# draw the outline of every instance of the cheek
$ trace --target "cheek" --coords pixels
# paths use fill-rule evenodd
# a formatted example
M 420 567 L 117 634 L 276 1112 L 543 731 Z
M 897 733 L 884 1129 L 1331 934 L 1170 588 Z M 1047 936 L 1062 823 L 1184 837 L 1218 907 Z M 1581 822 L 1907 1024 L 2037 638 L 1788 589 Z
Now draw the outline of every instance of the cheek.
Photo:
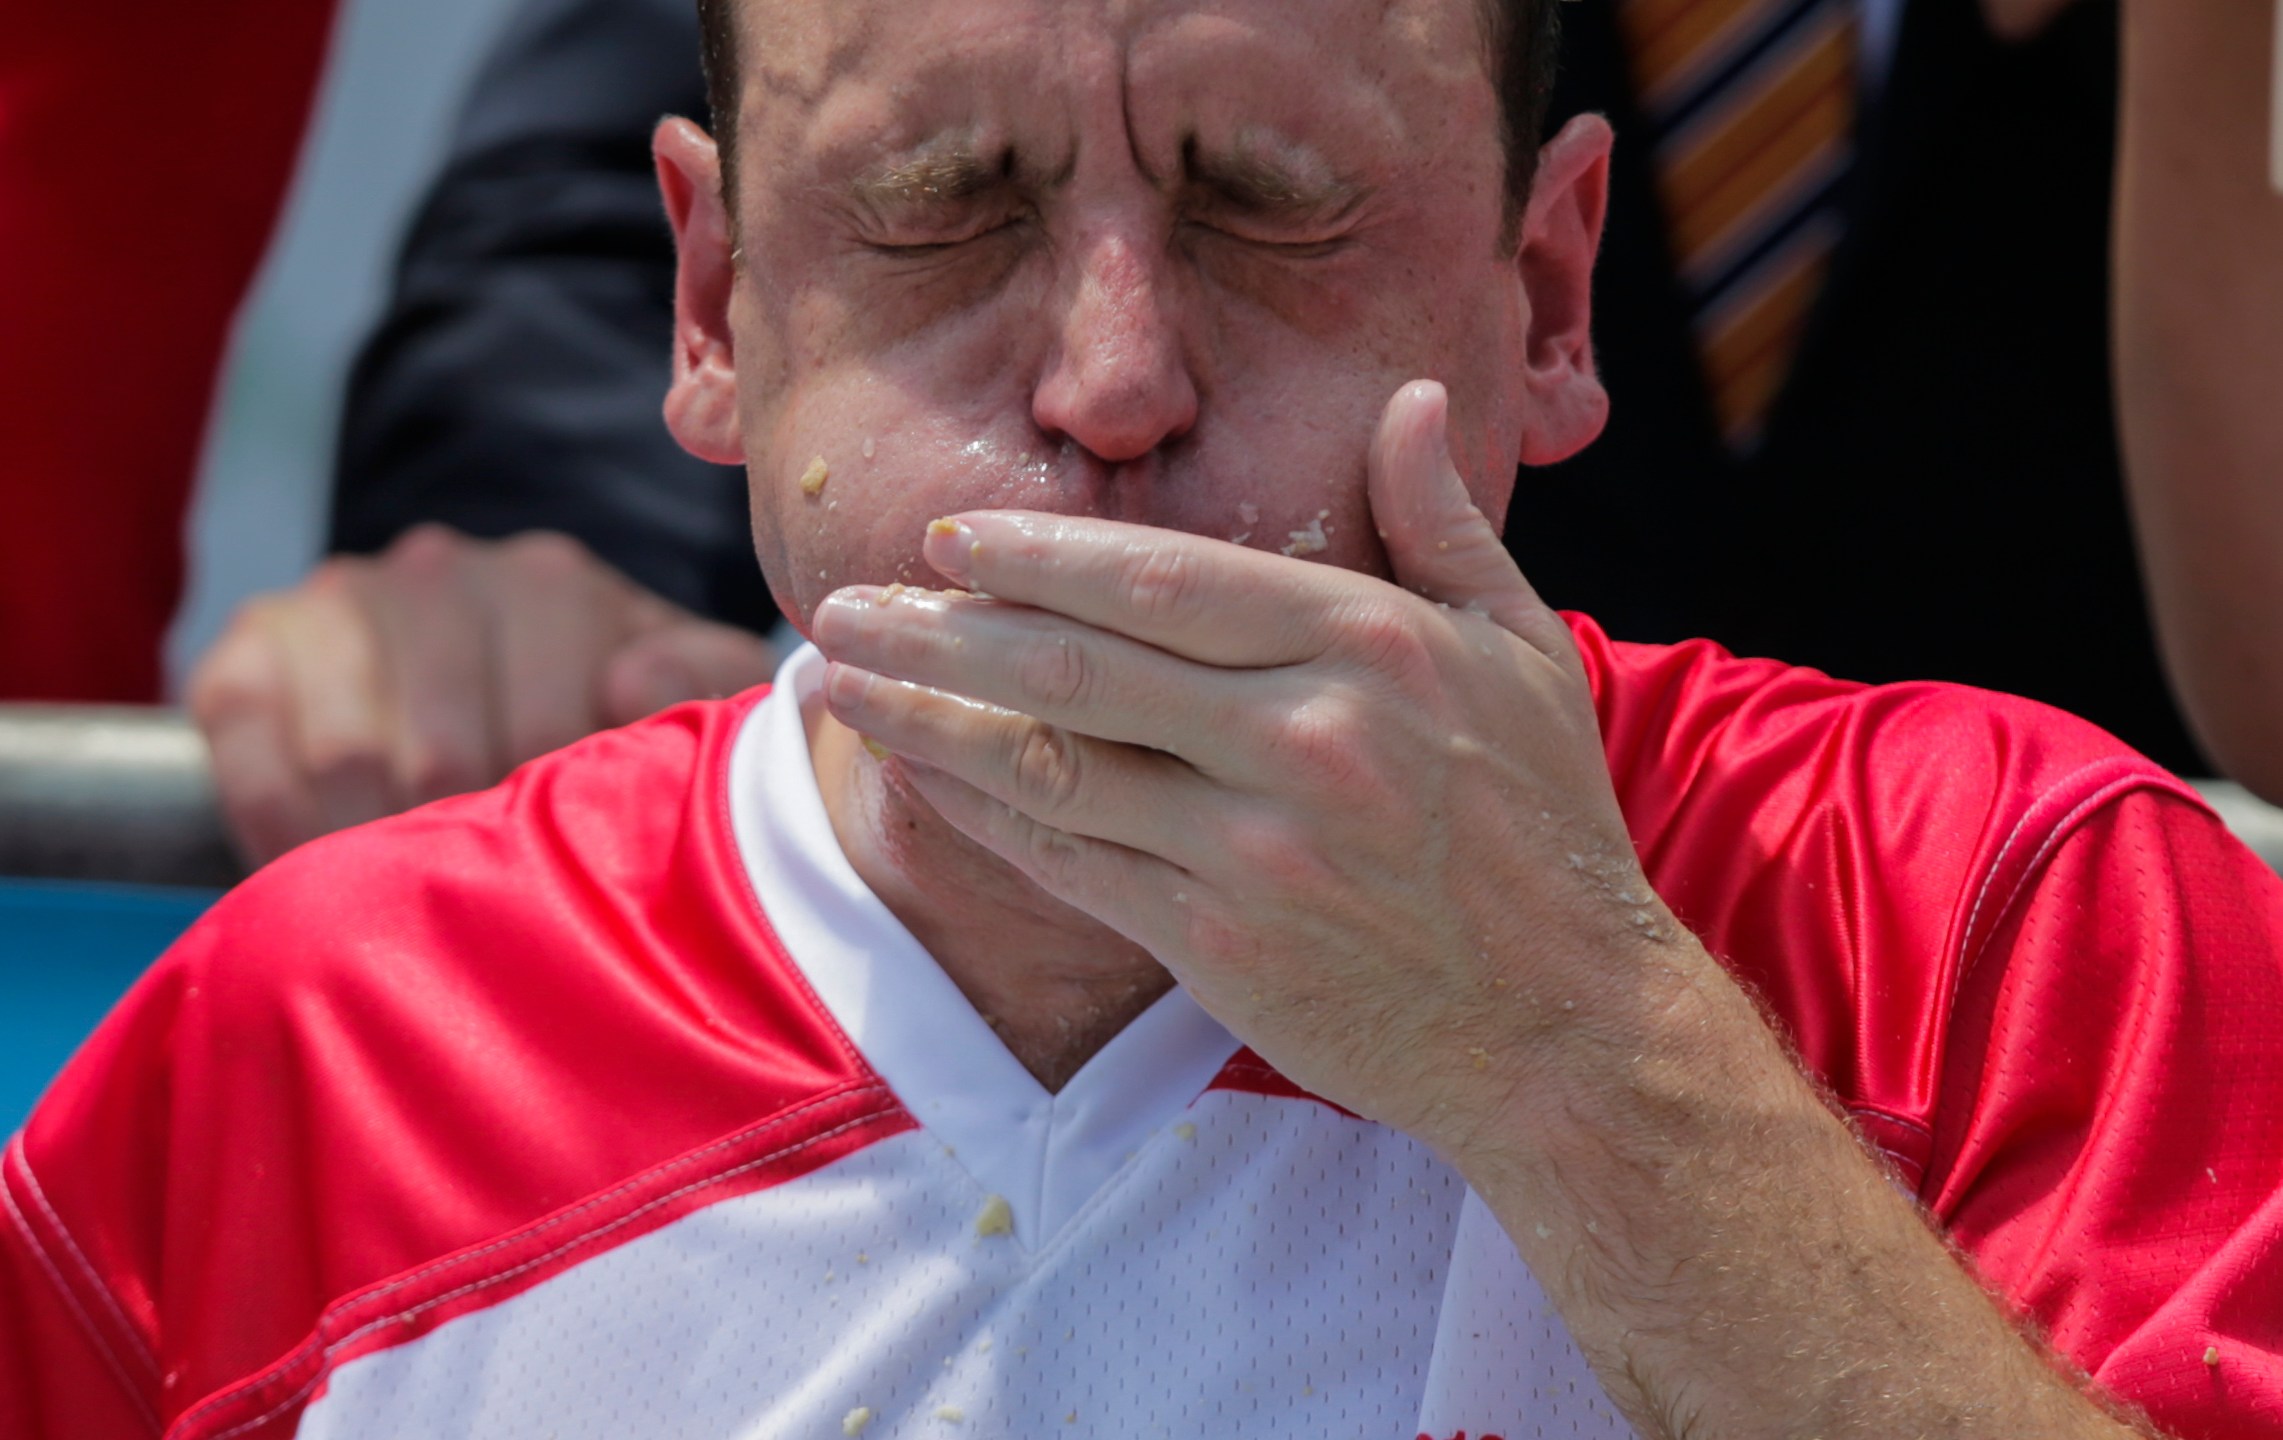
M 770 444 L 754 448 L 749 473 L 757 548 L 779 606 L 804 631 L 817 603 L 837 588 L 856 583 L 935 585 L 941 580 L 920 558 L 925 529 L 931 519 L 971 508 L 1067 509 L 1062 465 L 1031 429 L 1023 409 L 992 416 L 943 413 L 877 377 L 806 388 L 782 407 L 769 431 Z

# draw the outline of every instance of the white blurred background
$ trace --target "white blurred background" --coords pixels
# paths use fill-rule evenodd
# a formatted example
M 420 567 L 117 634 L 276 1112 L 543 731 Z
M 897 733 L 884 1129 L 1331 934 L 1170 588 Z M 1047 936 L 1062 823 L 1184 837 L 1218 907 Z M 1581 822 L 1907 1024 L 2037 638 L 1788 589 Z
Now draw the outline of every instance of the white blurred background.
M 188 527 L 191 556 L 189 591 L 170 636 L 167 655 L 170 691 L 177 692 L 188 664 L 211 641 L 237 604 L 252 593 L 291 584 L 309 568 L 321 546 L 341 389 L 356 346 L 378 313 L 404 227 L 441 154 L 463 91 L 513 0 L 342 0 L 326 74 L 294 187 L 256 288 L 241 314 L 206 442 Z

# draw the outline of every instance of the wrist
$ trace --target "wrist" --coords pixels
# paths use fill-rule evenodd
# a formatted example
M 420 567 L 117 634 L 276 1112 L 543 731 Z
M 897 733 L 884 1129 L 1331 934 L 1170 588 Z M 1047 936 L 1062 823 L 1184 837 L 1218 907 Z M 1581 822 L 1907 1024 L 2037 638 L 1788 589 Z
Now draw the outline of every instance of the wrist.
M 1747 994 L 1684 928 L 1664 916 L 1662 938 L 1637 936 L 1616 947 L 1603 974 L 1624 980 L 1523 1010 L 1479 1072 L 1482 1082 L 1440 1107 L 1445 1119 L 1431 1141 L 1477 1190 L 1543 1190 L 1559 1174 L 1562 1209 L 1631 1208 L 1625 1189 L 1670 1168 L 1678 1158 L 1795 1120 L 1828 1127 L 1832 1118 Z

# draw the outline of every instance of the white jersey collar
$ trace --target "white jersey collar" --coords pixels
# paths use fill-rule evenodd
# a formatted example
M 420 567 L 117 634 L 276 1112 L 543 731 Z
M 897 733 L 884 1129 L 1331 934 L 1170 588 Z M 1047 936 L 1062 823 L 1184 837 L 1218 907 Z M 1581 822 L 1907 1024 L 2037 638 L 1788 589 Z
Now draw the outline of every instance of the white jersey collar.
M 1018 1239 L 1035 1250 L 1063 1227 L 1159 1127 L 1170 1123 L 1199 1095 L 1239 1047 L 1237 1041 L 1177 986 L 1098 1052 L 1059 1094 L 1049 1094 L 1018 1062 L 934 960 L 861 880 L 837 843 L 815 778 L 803 710 L 817 704 L 826 660 L 805 644 L 784 660 L 771 692 L 746 716 L 731 753 L 728 783 L 733 832 L 748 876 L 771 927 L 837 1024 L 916 1118 L 947 1146 L 986 1191 L 1009 1202 Z

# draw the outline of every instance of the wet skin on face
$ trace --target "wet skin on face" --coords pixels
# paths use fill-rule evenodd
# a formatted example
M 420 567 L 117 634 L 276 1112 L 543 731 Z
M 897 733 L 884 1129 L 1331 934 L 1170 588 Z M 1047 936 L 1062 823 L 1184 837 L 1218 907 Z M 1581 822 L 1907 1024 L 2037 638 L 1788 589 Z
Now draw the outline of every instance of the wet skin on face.
M 929 581 L 917 550 L 929 518 L 986 506 L 1078 513 L 1173 528 L 1385 573 L 1364 503 L 1364 455 L 1387 396 L 1407 378 L 1433 375 L 1451 388 L 1454 450 L 1486 513 L 1502 514 L 1524 418 L 1517 374 L 1529 311 L 1505 226 L 1503 155 L 1475 0 L 1318 0 L 1297 25 L 1289 3 L 1074 3 L 1070 0 L 855 0 L 830 6 L 753 0 L 740 15 L 745 78 L 736 223 L 742 258 L 730 304 L 740 438 L 750 468 L 756 541 L 779 603 L 797 622 L 842 584 Z

